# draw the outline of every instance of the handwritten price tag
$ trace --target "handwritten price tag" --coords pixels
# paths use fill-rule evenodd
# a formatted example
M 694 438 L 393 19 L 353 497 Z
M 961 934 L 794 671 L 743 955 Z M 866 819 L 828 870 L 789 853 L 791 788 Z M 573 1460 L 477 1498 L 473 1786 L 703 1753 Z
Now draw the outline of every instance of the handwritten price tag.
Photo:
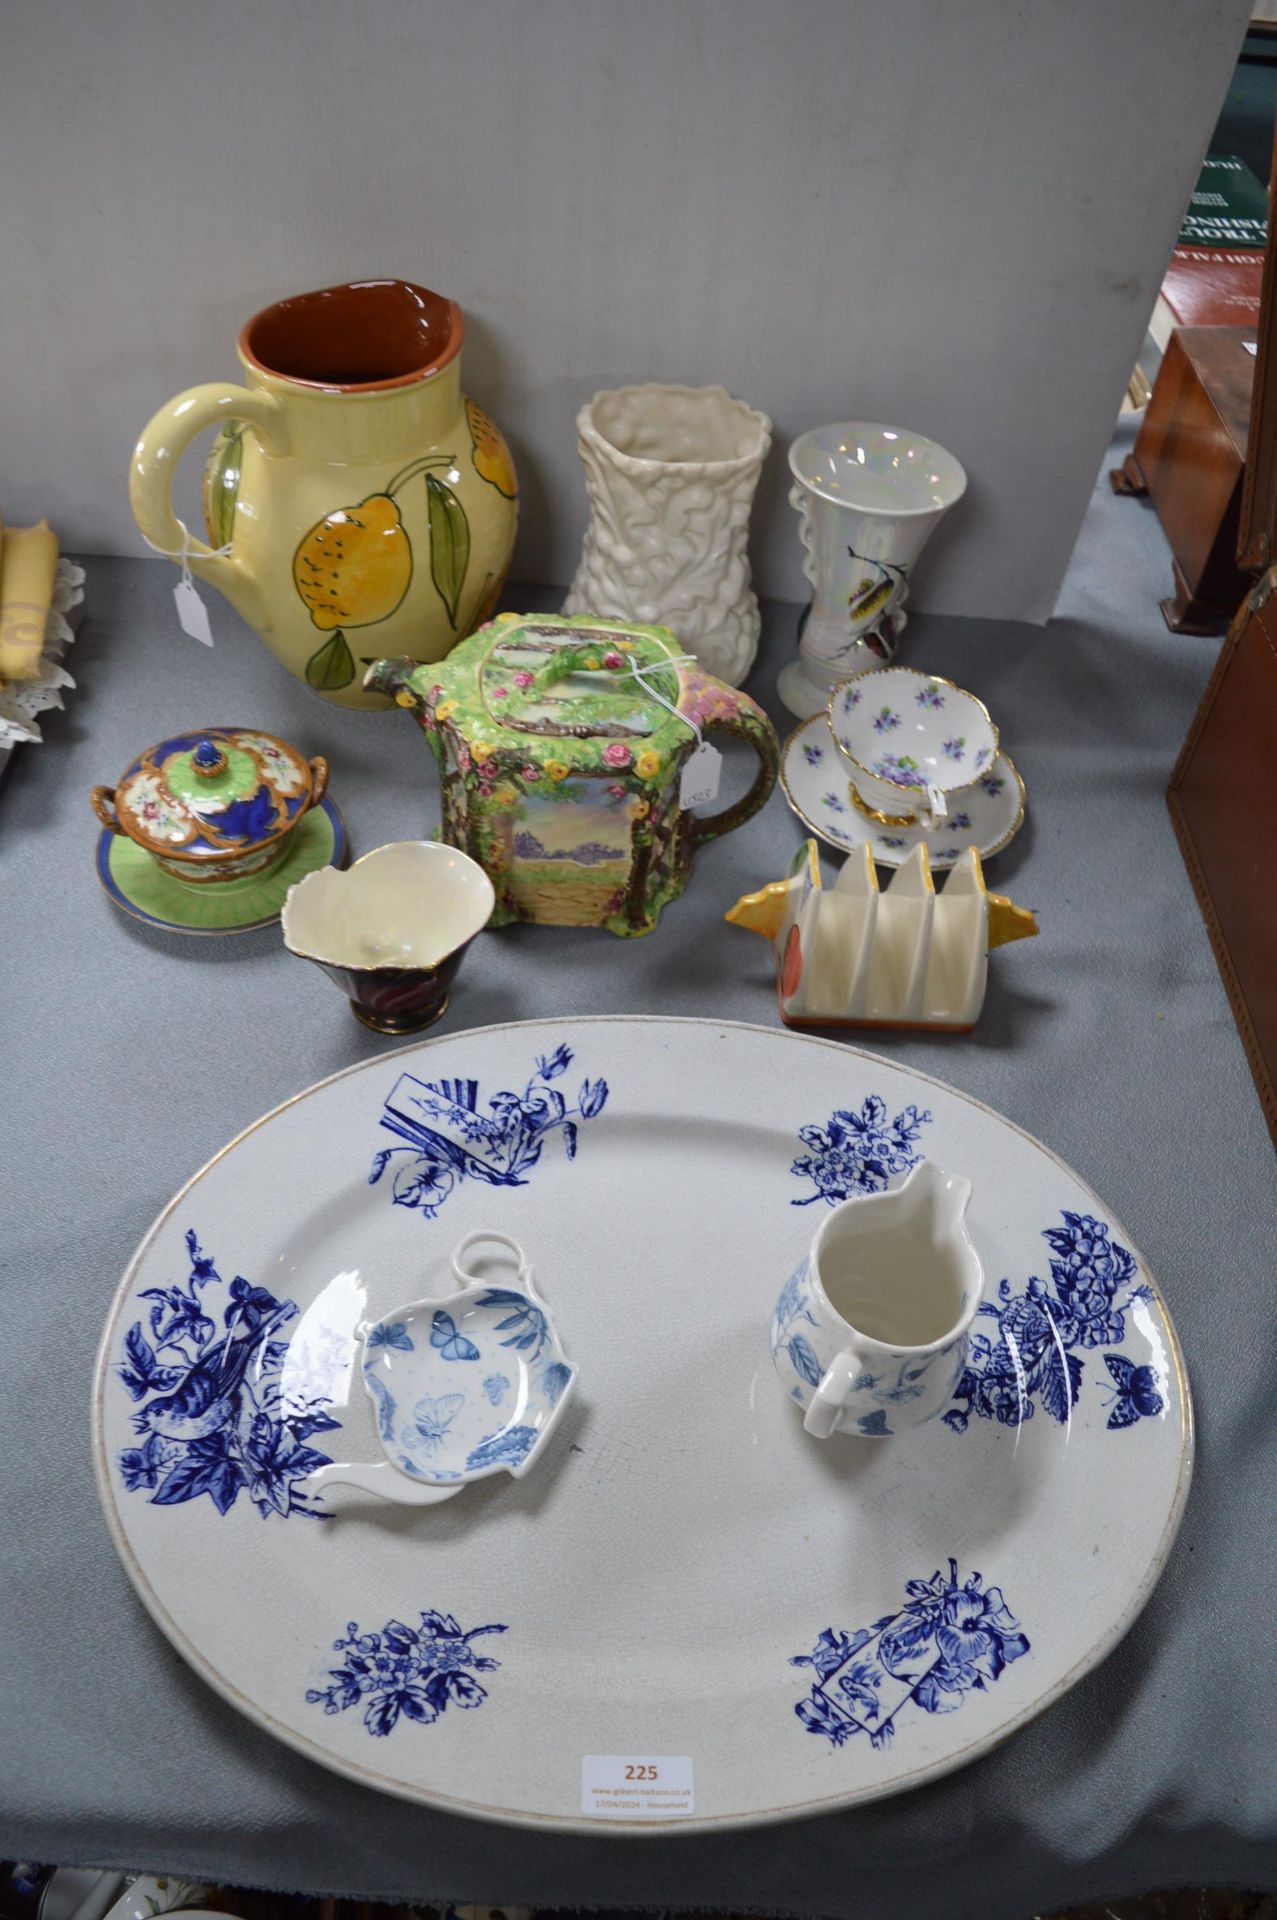
M 648 1756 L 584 1756 L 582 1763 L 582 1810 L 586 1815 L 614 1819 L 667 1819 L 687 1816 L 694 1813 L 693 1763 L 690 1757 Z
M 722 757 L 716 748 L 707 742 L 703 742 L 684 764 L 681 775 L 679 800 L 681 808 L 685 809 L 710 801 L 717 796 L 721 775 Z
M 182 631 L 192 638 L 209 647 L 213 646 L 209 615 L 191 579 L 182 579 L 174 588 L 174 598 Z

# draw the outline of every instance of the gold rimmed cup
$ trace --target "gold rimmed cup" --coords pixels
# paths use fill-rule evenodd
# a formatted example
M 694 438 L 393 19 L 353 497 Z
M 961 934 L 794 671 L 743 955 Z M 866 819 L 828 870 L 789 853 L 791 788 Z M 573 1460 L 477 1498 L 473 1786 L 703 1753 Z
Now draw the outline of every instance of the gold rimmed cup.
M 945 820 L 957 798 L 993 766 L 1000 748 L 999 731 L 982 701 L 946 678 L 910 667 L 890 666 L 841 682 L 829 697 L 828 720 L 834 744 L 849 773 L 852 800 L 866 817 L 882 826 L 935 828 Z M 901 811 L 901 800 L 914 803 Z

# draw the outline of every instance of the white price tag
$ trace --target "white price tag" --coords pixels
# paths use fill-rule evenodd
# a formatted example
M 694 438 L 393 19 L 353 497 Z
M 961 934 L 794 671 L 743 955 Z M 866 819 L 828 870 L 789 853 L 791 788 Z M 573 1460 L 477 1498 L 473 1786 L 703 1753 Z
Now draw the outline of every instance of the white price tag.
M 690 1757 L 648 1756 L 584 1756 L 582 1763 L 582 1810 L 586 1815 L 614 1819 L 661 1819 L 688 1816 L 694 1812 L 693 1763 Z
M 208 612 L 192 580 L 184 578 L 173 588 L 179 623 L 183 632 L 192 638 L 209 647 L 214 646 Z
M 718 793 L 723 756 L 708 742 L 703 741 L 685 763 L 681 775 L 679 800 L 681 808 L 685 809 L 714 799 Z

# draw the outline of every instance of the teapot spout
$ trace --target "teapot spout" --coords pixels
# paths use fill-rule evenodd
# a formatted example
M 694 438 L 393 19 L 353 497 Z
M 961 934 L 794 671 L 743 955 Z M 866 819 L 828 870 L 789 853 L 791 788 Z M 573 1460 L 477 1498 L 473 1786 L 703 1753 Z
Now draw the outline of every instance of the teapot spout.
M 406 657 L 376 659 L 367 669 L 363 677 L 362 685 L 365 692 L 384 694 L 394 699 L 397 705 L 420 709 L 422 702 L 412 679 L 418 663 Z

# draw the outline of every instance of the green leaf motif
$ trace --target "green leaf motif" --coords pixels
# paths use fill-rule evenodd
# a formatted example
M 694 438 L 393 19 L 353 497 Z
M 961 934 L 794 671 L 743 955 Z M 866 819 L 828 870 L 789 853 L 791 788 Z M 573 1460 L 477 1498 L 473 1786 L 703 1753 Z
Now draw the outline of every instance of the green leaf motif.
M 431 546 L 430 563 L 433 582 L 448 612 L 451 626 L 456 627 L 458 606 L 470 558 L 470 529 L 464 508 L 451 489 L 429 472 L 425 478 L 427 492 Z
M 242 466 L 243 428 L 241 421 L 231 419 L 226 422 L 211 451 L 206 471 L 205 513 L 211 544 L 219 548 L 231 543 Z
M 330 637 L 307 661 L 305 671 L 306 682 L 314 689 L 321 692 L 335 691 L 348 686 L 355 677 L 355 665 L 343 632 L 339 627 L 333 631 Z

